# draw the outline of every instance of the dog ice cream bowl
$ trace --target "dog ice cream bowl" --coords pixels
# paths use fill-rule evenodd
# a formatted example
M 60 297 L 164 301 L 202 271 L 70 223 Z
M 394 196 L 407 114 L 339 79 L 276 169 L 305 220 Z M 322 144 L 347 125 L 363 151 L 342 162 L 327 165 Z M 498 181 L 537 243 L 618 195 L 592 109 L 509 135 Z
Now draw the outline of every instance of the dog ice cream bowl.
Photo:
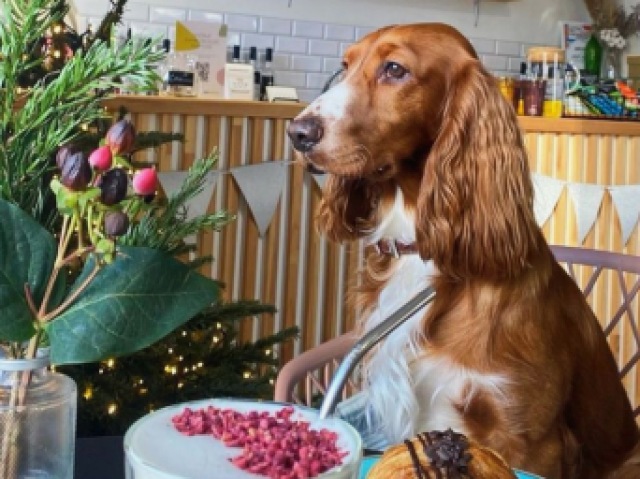
M 246 469 L 261 469 L 259 464 L 246 459 L 242 447 L 227 446 L 210 434 L 198 434 L 202 429 L 202 416 L 209 425 L 213 422 L 233 430 L 233 421 L 239 418 L 247 418 L 250 413 L 261 415 L 260 426 L 243 430 L 248 434 L 256 434 L 255 429 L 267 429 L 272 425 L 284 421 L 292 424 L 294 438 L 308 430 L 317 439 L 309 439 L 311 443 L 309 455 L 312 461 L 318 458 L 318 450 L 326 446 L 326 451 L 333 450 L 331 454 L 319 454 L 330 457 L 339 454 L 341 463 L 313 477 L 320 479 L 357 479 L 362 458 L 362 444 L 358 433 L 347 423 L 337 418 L 319 419 L 317 411 L 301 406 L 278 403 L 231 399 L 212 399 L 185 403 L 164 408 L 149 414 L 132 425 L 125 435 L 124 444 L 126 459 L 126 479 L 259 479 L 271 476 L 253 472 Z M 186 426 L 193 435 L 177 430 Z M 224 438 L 227 443 L 235 441 L 227 434 Z M 289 472 L 297 465 L 289 460 Z M 272 451 L 268 454 L 283 454 L 282 450 Z M 217 417 L 211 423 L 207 418 L 212 415 Z M 323 434 L 327 439 L 318 439 L 317 434 Z M 303 441 L 296 446 L 302 452 Z M 314 444 L 320 444 L 313 455 Z M 301 457 L 305 454 L 296 452 L 296 458 Z M 318 463 L 312 468 L 317 471 Z

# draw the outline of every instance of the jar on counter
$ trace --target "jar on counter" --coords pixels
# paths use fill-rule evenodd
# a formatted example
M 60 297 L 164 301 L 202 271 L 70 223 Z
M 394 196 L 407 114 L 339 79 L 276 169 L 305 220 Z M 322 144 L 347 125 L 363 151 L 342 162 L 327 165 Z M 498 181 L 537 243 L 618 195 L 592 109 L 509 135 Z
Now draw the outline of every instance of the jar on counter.
M 498 85 L 501 92 L 505 99 L 510 103 L 514 103 L 514 94 L 515 80 L 510 77 L 498 77 Z
M 529 64 L 530 78 L 543 81 L 545 82 L 545 89 L 542 112 L 543 116 L 554 117 L 560 117 L 562 114 L 564 95 L 565 73 L 565 54 L 563 49 L 552 47 L 533 47 L 528 50 L 527 60 Z

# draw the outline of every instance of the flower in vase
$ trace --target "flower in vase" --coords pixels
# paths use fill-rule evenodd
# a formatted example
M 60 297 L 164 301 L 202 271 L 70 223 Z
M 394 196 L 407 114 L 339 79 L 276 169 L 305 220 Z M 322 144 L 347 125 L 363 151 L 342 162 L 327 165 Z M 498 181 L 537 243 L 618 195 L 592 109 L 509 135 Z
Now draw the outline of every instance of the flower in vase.
M 161 251 L 144 247 L 120 246 L 118 242 L 139 219 L 142 212 L 159 207 L 154 203 L 158 182 L 156 171 L 148 167 L 136 172 L 127 160 L 116 155 L 130 149 L 135 141 L 135 131 L 130 124 L 117 123 L 118 144 L 113 133 L 109 146 L 99 147 L 87 155 L 71 144 L 60 147 L 55 157 L 59 168 L 50 185 L 62 223 L 57 239 L 19 208 L 7 201 L 0 200 L 0 258 L 0 342 L 29 343 L 25 356 L 32 358 L 44 337 L 49 341 L 52 363 L 57 364 L 90 362 L 134 352 L 155 342 L 218 299 L 218 283 L 195 272 L 188 266 Z M 79 266 L 80 270 L 70 282 L 69 271 Z
M 610 29 L 604 29 L 600 31 L 600 38 L 604 46 L 608 48 L 621 50 L 625 48 L 626 44 L 627 43 L 625 39 L 620 33 L 617 28 L 612 28 Z

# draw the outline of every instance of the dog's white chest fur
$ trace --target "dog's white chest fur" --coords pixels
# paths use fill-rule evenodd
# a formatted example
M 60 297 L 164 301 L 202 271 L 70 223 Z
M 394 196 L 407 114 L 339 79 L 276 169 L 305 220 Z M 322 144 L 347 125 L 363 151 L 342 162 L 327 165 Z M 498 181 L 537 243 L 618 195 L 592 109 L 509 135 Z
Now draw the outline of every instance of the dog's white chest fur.
M 369 397 L 370 413 L 374 423 L 380 426 L 384 434 L 391 443 L 397 443 L 420 432 L 450 428 L 466 434 L 460 411 L 456 408 L 470 398 L 478 387 L 501 391 L 504 380 L 497 376 L 486 376 L 455 364 L 445 356 L 436 356 L 423 348 L 422 322 L 428 306 L 413 316 L 387 337 L 365 364 L 363 370 L 366 387 Z M 398 260 L 392 275 L 379 296 L 377 307 L 366 320 L 365 330 L 369 330 L 390 315 L 428 285 L 437 272 L 432 262 L 425 262 L 417 255 L 405 255 Z M 398 193 L 394 207 L 385 216 L 379 227 L 369 239 L 371 243 L 383 237 L 409 242 L 416 238 L 411 215 L 404 209 L 401 191 Z

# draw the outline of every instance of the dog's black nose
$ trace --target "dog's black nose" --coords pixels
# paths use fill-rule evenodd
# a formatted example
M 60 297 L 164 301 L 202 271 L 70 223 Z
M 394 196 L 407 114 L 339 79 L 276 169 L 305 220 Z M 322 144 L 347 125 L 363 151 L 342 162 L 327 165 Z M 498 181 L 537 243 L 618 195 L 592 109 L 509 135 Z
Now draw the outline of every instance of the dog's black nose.
M 288 134 L 292 142 L 295 149 L 302 152 L 308 152 L 322 139 L 323 133 L 323 128 L 321 119 L 313 116 L 306 116 L 292 121 L 288 128 Z

